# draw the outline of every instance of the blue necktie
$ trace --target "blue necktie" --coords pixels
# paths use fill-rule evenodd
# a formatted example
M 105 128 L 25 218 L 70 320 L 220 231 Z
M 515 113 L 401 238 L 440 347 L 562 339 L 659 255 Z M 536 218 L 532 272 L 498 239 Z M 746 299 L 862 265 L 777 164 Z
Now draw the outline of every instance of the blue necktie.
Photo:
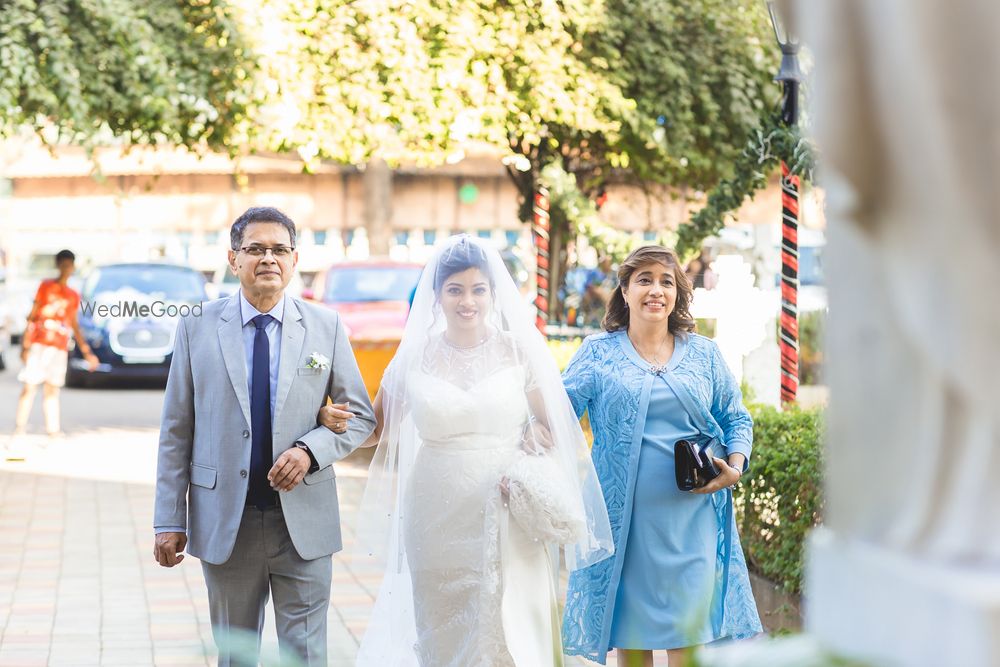
M 251 386 L 251 432 L 252 444 L 248 501 L 258 509 L 263 510 L 276 504 L 276 496 L 267 479 L 267 475 L 273 464 L 270 388 L 270 364 L 269 343 L 265 328 L 273 318 L 268 315 L 257 315 L 252 321 L 256 328 L 253 347 Z

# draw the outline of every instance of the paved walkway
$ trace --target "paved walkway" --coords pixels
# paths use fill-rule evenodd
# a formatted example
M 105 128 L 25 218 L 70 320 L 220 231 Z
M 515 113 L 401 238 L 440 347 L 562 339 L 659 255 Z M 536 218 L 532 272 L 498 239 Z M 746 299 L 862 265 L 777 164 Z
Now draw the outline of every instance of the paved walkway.
M 204 583 L 198 561 L 190 557 L 173 570 L 159 567 L 152 559 L 153 471 L 155 467 L 155 431 L 97 431 L 50 443 L 42 435 L 23 438 L 5 453 L 13 460 L 0 463 L 0 666 L 61 665 L 210 665 L 213 648 Z M 380 574 L 351 563 L 348 557 L 352 520 L 364 484 L 365 461 L 346 461 L 337 468 L 347 550 L 335 556 L 329 641 L 331 666 L 352 665 L 373 601 Z M 272 617 L 269 611 L 265 653 L 276 654 Z
M 4 451 L 4 437 L 0 435 L 0 667 L 123 665 L 131 667 L 214 664 L 206 594 L 199 563 L 190 557 L 173 570 L 159 567 L 152 558 L 152 516 L 156 433 L 152 430 L 96 430 L 51 442 L 43 436 L 25 436 Z M 334 557 L 332 601 L 329 618 L 330 666 L 352 667 L 382 573 L 350 561 L 353 519 L 363 487 L 368 462 L 358 457 L 336 465 L 344 525 L 345 551 Z M 265 666 L 277 653 L 271 613 L 265 633 Z M 572 665 L 592 665 L 582 660 Z

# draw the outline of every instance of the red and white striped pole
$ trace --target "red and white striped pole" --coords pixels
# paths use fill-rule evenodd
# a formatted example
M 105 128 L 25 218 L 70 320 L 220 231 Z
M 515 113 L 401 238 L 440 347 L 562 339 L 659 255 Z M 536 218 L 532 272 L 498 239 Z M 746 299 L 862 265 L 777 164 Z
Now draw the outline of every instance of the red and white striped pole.
M 536 274 L 537 294 L 535 302 L 537 311 L 536 318 L 536 325 L 544 336 L 548 322 L 550 292 L 550 257 L 549 253 L 550 241 L 549 196 L 546 188 L 539 186 L 535 192 L 533 204 L 533 238 L 536 250 Z
M 779 344 L 781 359 L 781 399 L 783 404 L 792 404 L 796 402 L 799 379 L 799 342 L 797 297 L 799 284 L 798 263 L 799 258 L 797 237 L 799 213 L 799 177 L 791 173 L 787 163 L 782 159 L 781 166 L 782 208 L 781 285 L 780 339 Z M 798 64 L 797 56 L 800 46 L 799 41 L 790 35 L 772 0 L 768 0 L 767 4 L 774 33 L 782 54 L 780 69 L 774 81 L 782 83 L 783 91 L 781 122 L 786 127 L 792 128 L 798 125 L 798 89 L 803 76 Z
M 797 236 L 799 213 L 799 177 L 791 173 L 786 163 L 781 161 L 782 175 L 781 181 L 782 193 L 781 298 L 780 331 L 781 381 L 781 402 L 788 404 L 796 401 L 799 378 L 799 338 L 797 298 L 799 285 Z

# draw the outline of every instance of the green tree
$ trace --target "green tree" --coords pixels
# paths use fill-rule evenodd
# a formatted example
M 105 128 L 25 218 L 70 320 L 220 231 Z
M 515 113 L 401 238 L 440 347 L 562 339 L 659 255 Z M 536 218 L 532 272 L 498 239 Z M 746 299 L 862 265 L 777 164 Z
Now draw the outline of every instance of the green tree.
M 629 125 L 621 146 L 610 152 L 629 155 L 627 167 L 618 170 L 624 178 L 706 189 L 731 172 L 730 165 L 763 112 L 778 101 L 778 90 L 771 80 L 777 63 L 776 49 L 770 48 L 770 29 L 763 3 L 752 0 L 701 0 L 697 2 L 650 0 L 609 0 L 603 26 L 589 35 L 588 44 L 592 59 L 608 63 L 610 77 L 637 106 L 636 123 Z
M 439 165 L 467 140 L 482 141 L 531 156 L 547 144 L 553 124 L 615 137 L 622 117 L 635 107 L 606 76 L 576 55 L 584 48 L 577 37 L 595 25 L 603 12 L 602 3 L 579 0 L 510 0 L 503 2 L 469 2 L 388 0 L 384 2 L 273 0 L 257 7 L 257 23 L 275 27 L 261 36 L 265 64 L 260 114 L 263 144 L 276 150 L 295 150 L 307 161 L 327 158 L 368 168 L 371 187 L 386 190 L 382 161 L 392 166 L 404 162 Z M 370 217 L 369 239 L 386 236 L 385 211 Z M 382 193 L 365 199 L 378 201 L 388 198 Z M 511 167 L 512 177 L 522 173 Z
M 255 24 L 269 27 L 260 35 L 265 67 L 258 119 L 264 145 L 277 150 L 295 150 L 307 161 L 325 158 L 358 165 L 412 161 L 422 164 L 442 163 L 464 140 L 481 140 L 512 151 L 507 170 L 522 196 L 521 219 L 528 221 L 543 167 L 553 163 L 572 178 L 559 181 L 589 199 L 610 181 L 654 182 L 706 189 L 728 174 L 728 162 L 738 153 L 776 88 L 769 82 L 777 58 L 761 44 L 770 37 L 762 6 L 753 0 L 666 0 L 517 0 L 470 2 L 388 0 L 384 2 L 349 2 L 345 0 L 272 0 L 256 6 Z M 592 210 L 574 204 L 569 211 L 553 210 L 554 284 L 559 285 L 566 238 L 580 227 L 594 228 Z M 580 202 L 570 193 L 553 201 Z
M 618 124 L 604 110 L 634 107 L 605 76 L 574 55 L 583 47 L 575 37 L 603 13 L 602 4 L 574 0 L 508 0 L 504 2 L 451 2 L 447 0 L 363 2 L 343 0 L 269 0 L 256 6 L 254 22 L 268 26 L 259 37 L 264 67 L 259 119 L 265 144 L 272 148 L 298 151 L 305 159 L 324 158 L 361 166 L 376 156 L 394 165 L 407 160 L 429 165 L 443 162 L 459 143 L 471 138 L 506 147 L 515 135 L 528 144 L 540 144 L 551 122 L 590 131 L 614 131 Z
M 778 88 L 770 81 L 777 62 L 775 50 L 762 47 L 770 38 L 766 13 L 761 2 L 722 0 L 606 0 L 602 13 L 580 33 L 578 59 L 618 90 L 630 104 L 611 108 L 598 104 L 596 108 L 615 122 L 612 131 L 583 128 L 553 120 L 545 123 L 544 141 L 514 140 L 510 147 L 526 156 L 529 168 L 521 173 L 510 172 L 523 197 L 522 219 L 528 219 L 533 195 L 545 166 L 556 161 L 563 172 L 572 176 L 584 199 L 593 199 L 610 182 L 625 182 L 639 185 L 660 184 L 684 190 L 710 188 L 732 173 L 732 165 L 761 116 L 778 101 Z M 571 207 L 552 211 L 552 250 L 556 267 L 553 284 L 560 284 L 567 236 L 583 231 L 602 248 L 620 252 L 628 248 L 595 221 L 594 208 L 567 194 L 567 187 L 561 187 L 561 196 L 552 203 L 572 202 Z
M 560 285 L 568 236 L 580 232 L 600 237 L 600 223 L 589 201 L 609 182 L 658 183 L 706 190 L 730 174 L 730 165 L 777 90 L 770 82 L 776 56 L 760 45 L 768 38 L 766 18 L 757 0 L 497 0 L 465 1 L 238 0 L 239 14 L 223 0 L 51 0 L 10 0 L 0 5 L 0 63 L 6 74 L 0 85 L 0 132 L 8 134 L 28 125 L 48 139 L 93 143 L 114 136 L 131 143 L 167 143 L 239 150 L 250 148 L 295 152 L 308 164 L 325 158 L 367 168 L 372 212 L 366 218 L 386 238 L 388 209 L 373 203 L 388 201 L 390 167 L 406 161 L 426 165 L 443 163 L 466 141 L 483 141 L 510 151 L 507 168 L 522 197 L 521 218 L 527 221 L 545 167 L 551 165 L 549 181 L 558 184 L 552 215 L 553 285 Z
M 28 127 L 51 143 L 66 141 L 91 145 L 115 139 L 130 143 L 169 144 L 220 149 L 233 148 L 228 140 L 244 115 L 251 80 L 252 58 L 245 49 L 234 13 L 223 0 L 146 0 L 8 0 L 0 4 L 0 107 L 0 136 L 9 136 Z

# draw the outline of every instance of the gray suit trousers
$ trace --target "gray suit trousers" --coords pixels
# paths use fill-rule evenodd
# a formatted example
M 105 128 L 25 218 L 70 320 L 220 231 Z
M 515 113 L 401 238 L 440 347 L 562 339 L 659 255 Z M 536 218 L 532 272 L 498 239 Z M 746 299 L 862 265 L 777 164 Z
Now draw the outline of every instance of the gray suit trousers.
M 327 667 L 327 612 L 329 607 L 332 573 L 332 557 L 328 555 L 311 560 L 303 560 L 294 548 L 280 507 L 262 511 L 249 507 L 244 511 L 231 557 L 225 563 L 216 565 L 201 561 L 208 591 L 213 634 L 219 651 L 218 666 L 223 667 L 257 665 L 264 622 L 264 612 L 269 594 L 273 595 L 277 635 L 282 655 L 311 667 Z

